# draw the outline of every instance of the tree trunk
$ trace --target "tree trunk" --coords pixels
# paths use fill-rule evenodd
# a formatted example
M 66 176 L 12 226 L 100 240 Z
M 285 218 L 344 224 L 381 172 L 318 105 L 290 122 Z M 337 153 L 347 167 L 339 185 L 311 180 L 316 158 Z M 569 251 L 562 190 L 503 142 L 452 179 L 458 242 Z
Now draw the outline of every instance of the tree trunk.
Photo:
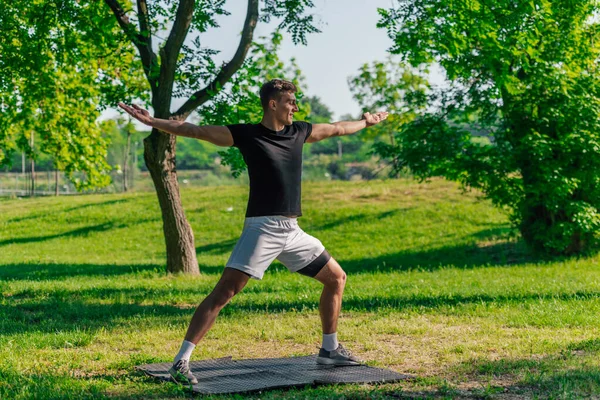
M 35 187 L 36 183 L 35 178 L 35 162 L 33 158 L 31 160 L 31 196 L 34 197 L 35 195 Z
M 27 174 L 26 167 L 26 163 L 25 152 L 22 152 L 22 176 L 25 186 L 24 195 L 28 195 L 29 191 L 28 187 L 29 183 L 29 180 Z M 15 188 L 18 189 L 18 186 Z
M 31 196 L 34 197 L 35 195 L 35 171 L 34 150 L 34 133 L 32 132 L 30 140 L 30 144 L 32 152 L 31 161 L 30 159 L 31 165 Z
M 125 152 L 124 156 L 123 179 L 123 192 L 127 192 L 129 188 L 128 185 L 129 162 L 129 156 L 131 145 L 131 116 L 129 123 L 127 126 L 127 140 Z
M 144 139 L 144 158 L 156 189 L 163 220 L 163 229 L 166 243 L 167 263 L 167 272 L 199 275 L 199 269 L 196 254 L 194 235 L 185 215 L 181 202 L 176 170 L 175 158 L 176 136 L 164 134 L 153 128 L 151 135 Z

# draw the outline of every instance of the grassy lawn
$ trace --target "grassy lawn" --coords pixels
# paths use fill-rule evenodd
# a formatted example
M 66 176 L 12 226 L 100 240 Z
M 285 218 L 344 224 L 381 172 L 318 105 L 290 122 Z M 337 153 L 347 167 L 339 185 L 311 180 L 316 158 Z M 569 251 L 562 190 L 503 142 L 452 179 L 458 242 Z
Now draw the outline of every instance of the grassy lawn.
M 530 255 L 511 231 L 505 215 L 472 193 L 462 193 L 455 184 L 438 180 L 426 185 L 404 180 L 397 181 L 308 183 L 304 186 L 302 228 L 320 239 L 349 274 L 339 332 L 340 340 L 369 363 L 416 376 L 412 381 L 378 386 L 347 385 L 268 392 L 247 397 L 266 399 L 293 398 L 402 398 L 406 397 L 575 398 L 600 396 L 600 274 L 597 257 L 548 261 Z M 159 208 L 154 193 L 0 200 L 0 399 L 59 398 L 189 398 L 189 393 L 172 383 L 157 383 L 134 371 L 134 366 L 144 363 L 170 361 L 177 351 L 196 304 L 213 288 L 242 228 L 247 188 L 231 186 L 190 189 L 181 192 L 187 216 L 194 228 L 201 277 L 165 276 L 165 259 Z M 261 282 L 253 281 L 224 309 L 212 331 L 197 348 L 192 359 L 215 358 L 230 355 L 235 358 L 278 357 L 313 354 L 321 341 L 318 313 L 319 284 L 274 264 Z

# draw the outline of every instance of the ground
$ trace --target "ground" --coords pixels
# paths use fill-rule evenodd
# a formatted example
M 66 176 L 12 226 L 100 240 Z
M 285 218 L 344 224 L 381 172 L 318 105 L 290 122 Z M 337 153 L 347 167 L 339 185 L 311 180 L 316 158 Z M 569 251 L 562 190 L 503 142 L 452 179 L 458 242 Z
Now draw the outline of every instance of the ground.
M 597 256 L 567 259 L 549 259 L 532 255 L 509 225 L 507 216 L 474 192 L 462 192 L 456 185 L 440 180 L 421 184 L 407 179 L 365 182 L 305 183 L 301 226 L 322 241 L 349 274 L 339 331 L 340 340 L 370 364 L 416 376 L 412 381 L 380 386 L 349 385 L 266 392 L 249 398 L 485 398 L 575 398 L 600 396 L 600 275 Z M 169 383 L 157 383 L 134 371 L 135 365 L 172 360 L 196 305 L 213 287 L 242 227 L 247 188 L 234 186 L 187 189 L 182 192 L 184 207 L 195 234 L 201 277 L 171 276 L 164 274 L 165 257 L 158 203 L 153 193 L 0 200 L 0 399 L 47 398 L 169 398 L 190 397 L 184 389 Z M 223 312 L 215 326 L 194 353 L 193 360 L 231 355 L 235 358 L 276 357 L 313 354 L 321 341 L 318 314 L 319 283 L 305 277 L 288 273 L 281 265 L 273 264 L 262 281 L 253 281 Z

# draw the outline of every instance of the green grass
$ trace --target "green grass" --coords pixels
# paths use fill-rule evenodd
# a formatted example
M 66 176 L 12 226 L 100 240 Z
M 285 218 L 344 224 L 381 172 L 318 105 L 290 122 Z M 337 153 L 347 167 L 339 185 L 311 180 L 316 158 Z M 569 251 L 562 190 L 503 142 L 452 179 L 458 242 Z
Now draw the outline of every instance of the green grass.
M 339 330 L 340 339 L 369 363 L 416 376 L 408 382 L 376 386 L 347 385 L 268 392 L 248 397 L 266 399 L 293 398 L 446 398 L 470 396 L 474 398 L 575 398 L 600 396 L 600 277 L 597 256 L 577 259 L 547 260 L 531 255 L 510 229 L 506 216 L 473 193 L 462 193 L 454 184 L 441 181 L 423 184 L 402 180 L 396 181 L 308 183 L 304 186 L 302 228 L 320 239 L 349 274 Z M 134 371 L 136 364 L 170 361 L 177 350 L 195 306 L 214 286 L 242 228 L 247 188 L 234 186 L 189 189 L 181 192 L 186 213 L 194 229 L 201 277 L 166 276 L 160 211 L 153 193 L 0 200 L 0 399 L 59 398 L 186 398 L 190 393 L 171 383 L 157 383 Z M 293 356 L 314 353 L 321 340 L 318 313 L 319 283 L 287 272 L 280 264 L 273 264 L 262 282 L 253 281 L 224 309 L 216 324 L 193 354 L 195 359 L 231 356 L 237 358 Z

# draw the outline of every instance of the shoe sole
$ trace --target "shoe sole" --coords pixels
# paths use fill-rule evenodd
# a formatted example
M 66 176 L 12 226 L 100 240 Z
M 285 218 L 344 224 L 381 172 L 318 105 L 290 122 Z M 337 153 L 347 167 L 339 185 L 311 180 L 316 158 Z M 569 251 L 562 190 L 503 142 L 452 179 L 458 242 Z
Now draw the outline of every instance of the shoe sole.
M 348 366 L 355 365 L 361 365 L 361 363 L 360 362 L 340 360 L 335 360 L 330 358 L 318 357 L 317 360 L 317 364 L 324 365 Z

